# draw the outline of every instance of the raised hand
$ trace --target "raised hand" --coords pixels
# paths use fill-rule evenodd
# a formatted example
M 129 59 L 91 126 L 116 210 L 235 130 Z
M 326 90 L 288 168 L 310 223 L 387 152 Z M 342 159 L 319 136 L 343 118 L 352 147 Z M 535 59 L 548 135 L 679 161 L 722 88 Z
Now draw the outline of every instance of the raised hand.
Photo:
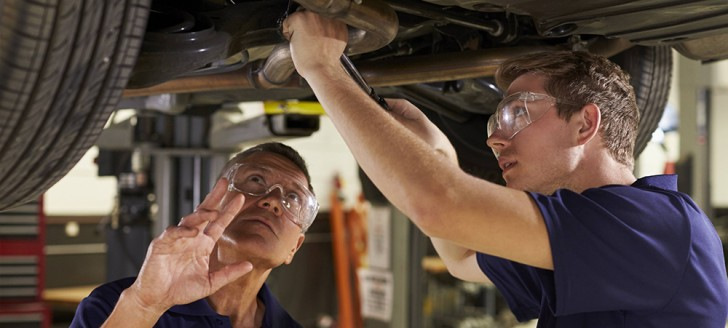
M 282 24 L 283 34 L 291 43 L 291 53 L 296 68 L 300 75 L 306 78 L 309 72 L 320 70 L 335 69 L 341 70 L 341 65 L 339 59 L 347 44 L 348 38 L 348 31 L 344 23 L 333 18 L 324 17 L 314 12 L 303 10 L 291 14 Z
M 209 260 L 213 248 L 225 229 L 243 206 L 244 198 L 242 194 L 236 193 L 226 200 L 226 204 L 220 204 L 226 193 L 226 179 L 220 179 L 210 193 L 194 212 L 184 217 L 177 226 L 168 228 L 151 243 L 137 281 L 125 292 L 126 297 L 132 297 L 139 305 L 163 312 L 173 305 L 184 304 L 206 297 L 228 283 L 251 271 L 253 265 L 249 262 L 245 262 L 229 265 L 210 273 Z

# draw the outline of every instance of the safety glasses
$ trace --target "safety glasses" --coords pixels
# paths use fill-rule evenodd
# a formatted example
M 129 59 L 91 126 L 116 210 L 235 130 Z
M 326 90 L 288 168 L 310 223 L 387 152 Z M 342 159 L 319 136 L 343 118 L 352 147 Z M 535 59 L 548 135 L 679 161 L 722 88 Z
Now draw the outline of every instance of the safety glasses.
M 286 212 L 284 216 L 305 231 L 312 223 L 319 209 L 319 205 L 315 196 L 307 187 L 295 182 L 297 178 L 266 166 L 247 163 L 239 163 L 232 166 L 226 174 L 228 181 L 228 190 L 241 193 L 248 196 L 257 197 L 269 197 L 276 196 L 282 208 Z
M 511 140 L 518 133 L 539 119 L 554 105 L 560 102 L 557 98 L 544 94 L 529 92 L 519 92 L 510 95 L 502 100 L 498 105 L 495 113 L 489 118 L 487 126 L 487 135 L 489 139 L 494 133 L 498 132 L 499 136 L 507 140 Z M 542 106 L 535 105 L 542 102 Z

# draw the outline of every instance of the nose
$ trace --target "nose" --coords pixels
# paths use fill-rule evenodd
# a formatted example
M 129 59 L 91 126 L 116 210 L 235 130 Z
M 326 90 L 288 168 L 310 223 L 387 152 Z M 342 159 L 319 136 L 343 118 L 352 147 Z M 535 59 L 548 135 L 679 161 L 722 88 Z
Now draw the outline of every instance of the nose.
M 283 192 L 280 187 L 275 187 L 275 188 L 260 198 L 257 203 L 259 207 L 266 209 L 272 212 L 277 216 L 283 215 L 284 206 L 282 203 Z
M 500 132 L 496 130 L 491 136 L 486 139 L 486 143 L 491 149 L 497 158 L 498 158 L 502 150 L 508 145 L 510 141 L 505 138 L 503 138 Z

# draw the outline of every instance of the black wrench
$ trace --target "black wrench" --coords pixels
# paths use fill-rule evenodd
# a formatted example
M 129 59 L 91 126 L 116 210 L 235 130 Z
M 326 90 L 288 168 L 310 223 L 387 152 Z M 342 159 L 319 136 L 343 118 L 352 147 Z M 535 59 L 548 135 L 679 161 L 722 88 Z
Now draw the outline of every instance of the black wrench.
M 373 88 L 369 86 L 352 62 L 345 54 L 342 54 L 340 58 L 341 63 L 347 72 L 361 88 L 364 91 L 384 109 L 388 111 L 391 111 L 385 99 L 376 93 Z

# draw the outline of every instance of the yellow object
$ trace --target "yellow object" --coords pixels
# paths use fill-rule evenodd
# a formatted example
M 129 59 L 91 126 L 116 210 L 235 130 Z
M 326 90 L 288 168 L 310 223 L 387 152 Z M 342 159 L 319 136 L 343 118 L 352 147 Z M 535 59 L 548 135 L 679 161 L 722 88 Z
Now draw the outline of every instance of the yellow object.
M 278 114 L 293 114 L 316 115 L 326 115 L 322 107 L 318 102 L 310 101 L 302 101 L 290 100 L 288 101 L 264 101 L 264 112 L 269 115 Z

